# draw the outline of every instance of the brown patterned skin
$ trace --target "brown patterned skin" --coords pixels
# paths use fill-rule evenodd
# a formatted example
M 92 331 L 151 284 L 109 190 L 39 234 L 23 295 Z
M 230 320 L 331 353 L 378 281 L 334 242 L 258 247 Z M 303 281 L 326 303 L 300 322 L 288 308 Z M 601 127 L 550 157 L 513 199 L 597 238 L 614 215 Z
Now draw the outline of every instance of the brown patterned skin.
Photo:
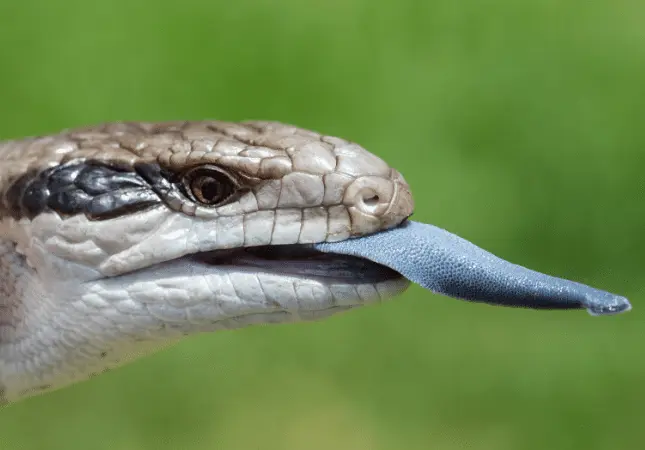
M 175 173 L 194 166 L 213 164 L 226 168 L 243 177 L 251 185 L 272 180 L 283 180 L 272 184 L 275 190 L 291 190 L 295 195 L 276 206 L 303 206 L 303 200 L 314 206 L 321 204 L 327 206 L 343 203 L 343 190 L 358 176 L 374 176 L 391 179 L 395 189 L 400 189 L 409 200 L 390 206 L 412 212 L 413 204 L 408 185 L 400 174 L 379 158 L 351 142 L 300 128 L 275 122 L 254 121 L 239 123 L 213 121 L 185 122 L 156 123 L 136 122 L 118 122 L 69 130 L 53 135 L 5 142 L 0 144 L 0 199 L 4 198 L 7 190 L 16 179 L 27 173 L 77 160 L 102 161 L 130 167 L 139 162 L 154 162 Z M 397 210 L 388 215 L 383 215 L 377 229 L 394 225 L 400 221 L 401 211 Z M 319 195 L 311 199 L 312 184 L 320 184 Z M 194 205 L 188 205 L 184 201 L 183 212 L 190 213 Z M 384 197 L 389 201 L 393 193 L 388 191 Z M 273 201 L 267 200 L 267 208 Z
M 267 180 L 280 178 L 297 168 L 306 172 L 307 160 L 324 158 L 324 163 L 313 173 L 336 172 L 357 175 L 356 169 L 349 166 L 343 171 L 344 159 L 359 157 L 373 165 L 373 174 L 382 175 L 387 166 L 383 161 L 346 140 L 275 122 L 263 122 L 257 121 L 238 123 L 216 121 L 178 122 L 157 123 L 135 122 L 118 122 L 63 131 L 59 134 L 8 141 L 0 143 L 0 159 L 3 163 L 0 169 L 0 187 L 6 186 L 24 173 L 78 159 L 115 162 L 129 166 L 138 161 L 154 161 L 171 170 L 181 170 L 187 167 L 202 164 L 221 164 L 244 173 L 251 177 Z M 357 154 L 336 150 L 339 146 L 348 147 Z M 369 171 L 360 174 L 369 176 Z

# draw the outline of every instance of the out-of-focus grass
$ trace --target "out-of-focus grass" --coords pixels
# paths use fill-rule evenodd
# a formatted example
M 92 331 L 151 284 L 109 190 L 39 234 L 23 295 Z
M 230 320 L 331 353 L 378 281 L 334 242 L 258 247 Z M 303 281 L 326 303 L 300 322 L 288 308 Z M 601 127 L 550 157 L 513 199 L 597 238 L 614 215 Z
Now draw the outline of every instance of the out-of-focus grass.
M 357 141 L 401 170 L 412 186 L 417 204 L 415 219 L 445 227 L 514 262 L 625 294 L 636 307 L 630 315 L 594 319 L 582 313 L 540 313 L 492 308 L 440 298 L 415 287 L 395 301 L 318 323 L 248 329 L 193 338 L 157 355 L 74 387 L 0 410 L 0 449 L 36 449 L 353 449 L 633 449 L 645 446 L 641 407 L 645 404 L 644 307 L 645 204 L 643 200 L 645 157 L 645 6 L 638 2 L 618 1 L 375 1 L 172 1 L 114 0 L 102 2 L 62 1 L 0 2 L 0 136 L 7 138 L 108 120 L 227 119 L 259 118 L 286 121 Z

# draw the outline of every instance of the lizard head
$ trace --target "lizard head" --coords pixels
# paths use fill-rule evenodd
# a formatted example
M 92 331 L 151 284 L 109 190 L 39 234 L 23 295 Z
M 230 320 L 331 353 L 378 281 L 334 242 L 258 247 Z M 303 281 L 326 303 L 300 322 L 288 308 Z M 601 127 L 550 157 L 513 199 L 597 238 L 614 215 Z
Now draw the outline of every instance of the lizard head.
M 257 324 L 317 319 L 396 295 L 408 288 L 410 282 L 396 271 L 363 258 L 319 252 L 311 244 L 345 240 L 397 226 L 413 213 L 413 200 L 408 186 L 401 174 L 355 143 L 274 122 L 225 123 L 221 122 L 180 122 L 159 124 L 119 123 L 66 131 L 56 135 L 5 143 L 0 155 L 8 164 L 0 173 L 2 223 L 0 236 L 13 244 L 12 265 L 16 307 L 2 317 L 11 329 L 0 345 L 0 379 L 9 398 L 38 384 L 48 389 L 71 383 L 150 351 L 146 348 L 165 345 L 186 335 Z M 2 347 L 18 341 L 29 343 L 3 359 Z
M 0 264 L 8 291 L 6 308 L 0 309 L 0 387 L 8 400 L 69 384 L 162 347 L 187 335 L 258 324 L 317 319 L 399 295 L 412 281 L 440 294 L 498 305 L 553 309 L 586 308 L 597 314 L 621 312 L 630 308 L 625 298 L 515 266 L 445 231 L 408 220 L 413 211 L 412 194 L 403 176 L 381 159 L 349 141 L 274 122 L 173 122 L 169 123 L 117 123 L 62 132 L 56 135 L 10 142 L 0 145 Z

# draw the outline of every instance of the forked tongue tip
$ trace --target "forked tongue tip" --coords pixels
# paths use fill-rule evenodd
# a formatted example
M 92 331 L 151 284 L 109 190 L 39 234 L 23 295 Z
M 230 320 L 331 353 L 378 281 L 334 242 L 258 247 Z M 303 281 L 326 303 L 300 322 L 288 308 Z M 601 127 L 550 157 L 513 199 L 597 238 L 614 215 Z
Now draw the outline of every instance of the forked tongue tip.
M 366 236 L 333 243 L 320 243 L 313 246 L 320 251 L 362 257 L 391 268 L 413 282 L 436 293 L 467 300 L 497 305 L 542 309 L 586 309 L 593 316 L 623 313 L 630 310 L 631 306 L 627 298 L 587 286 L 583 284 L 543 274 L 505 261 L 461 238 L 435 226 L 411 221 L 407 221 L 399 227 Z

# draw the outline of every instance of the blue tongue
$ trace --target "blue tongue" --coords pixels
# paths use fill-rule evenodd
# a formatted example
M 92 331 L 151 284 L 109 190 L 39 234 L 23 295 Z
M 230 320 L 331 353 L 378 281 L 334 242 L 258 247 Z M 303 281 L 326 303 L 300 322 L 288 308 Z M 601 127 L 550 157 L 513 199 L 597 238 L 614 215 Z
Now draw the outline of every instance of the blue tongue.
M 593 315 L 614 314 L 629 311 L 631 306 L 627 298 L 571 281 L 543 274 L 508 262 L 447 231 L 431 225 L 411 221 L 407 221 L 399 227 L 367 236 L 332 243 L 328 242 L 313 245 L 318 251 L 362 257 L 393 269 L 411 281 L 436 293 L 467 300 L 499 305 L 540 309 L 576 309 L 585 308 Z

